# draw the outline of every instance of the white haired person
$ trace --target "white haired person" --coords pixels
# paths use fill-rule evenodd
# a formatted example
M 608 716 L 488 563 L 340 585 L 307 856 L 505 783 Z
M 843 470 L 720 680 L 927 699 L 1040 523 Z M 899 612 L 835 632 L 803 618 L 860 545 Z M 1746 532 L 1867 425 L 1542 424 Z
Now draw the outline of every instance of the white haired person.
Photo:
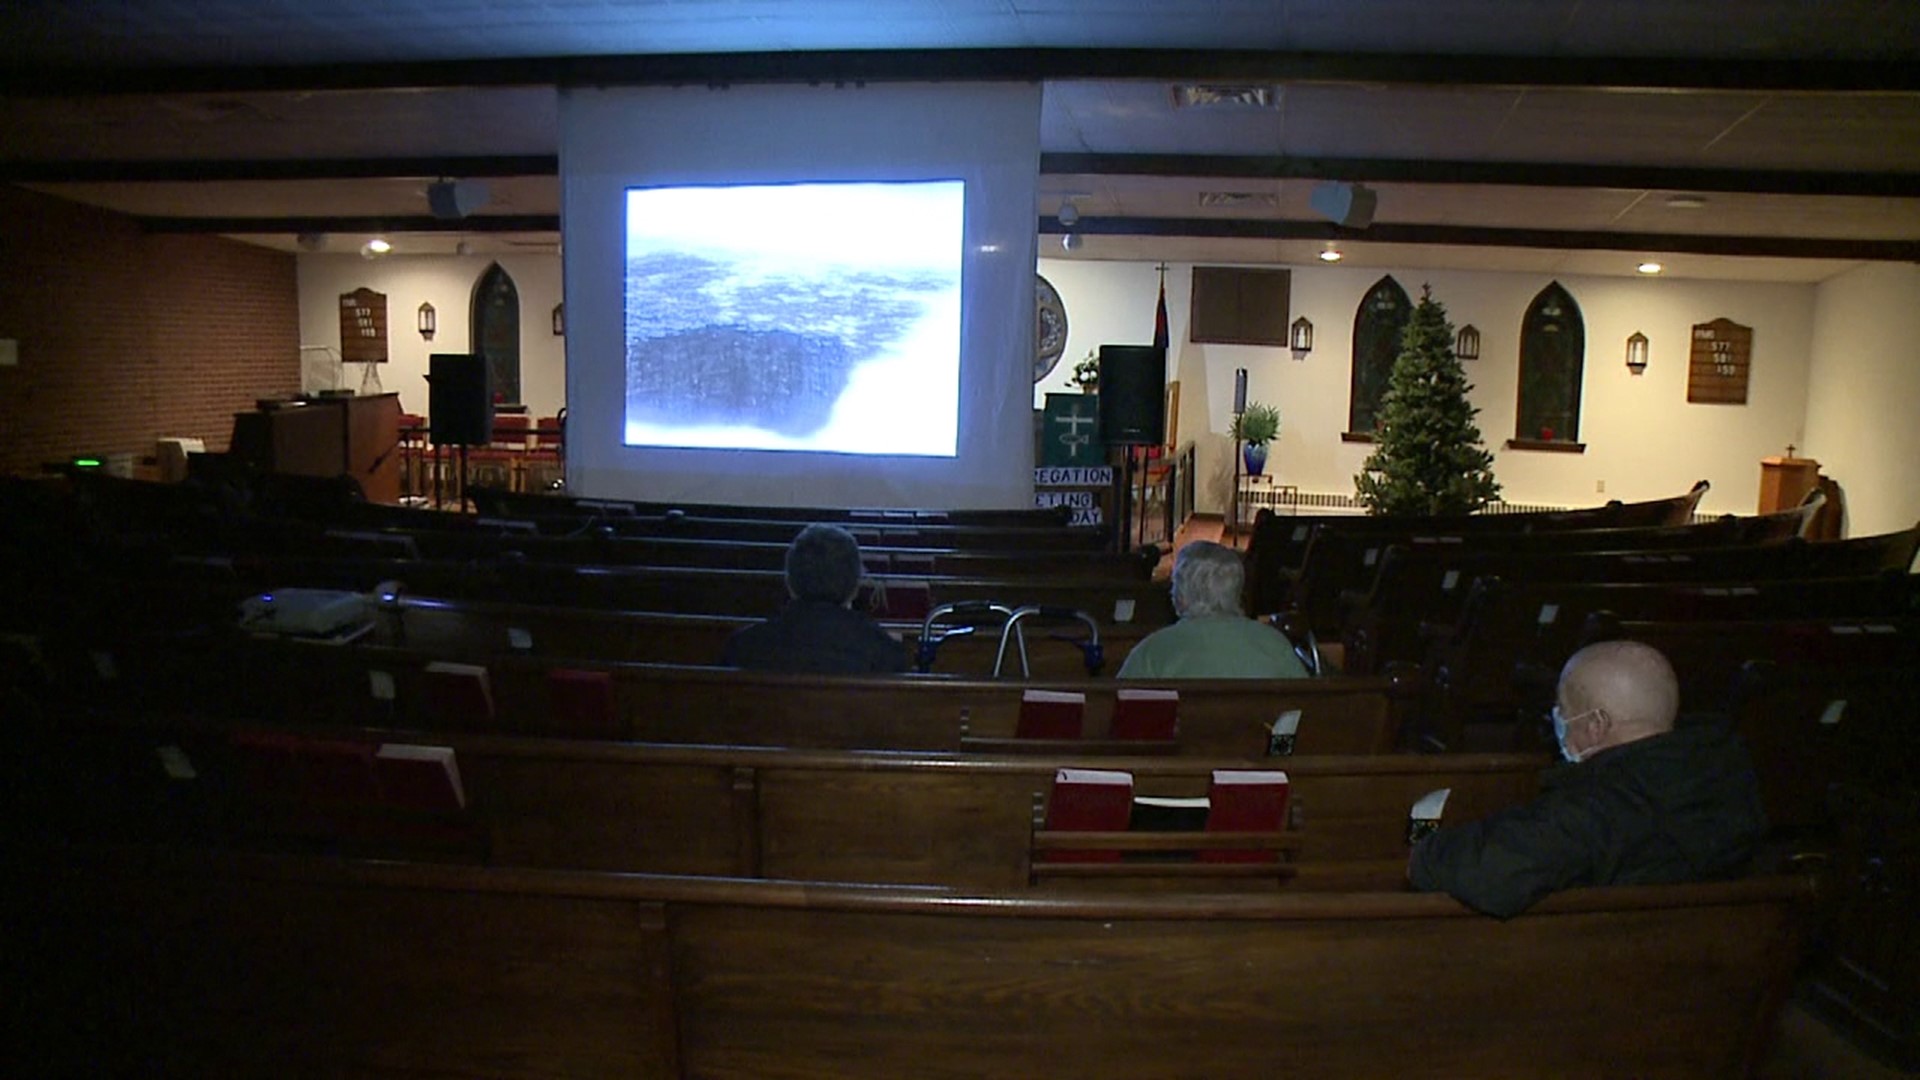
M 1552 717 L 1566 764 L 1548 774 L 1539 797 L 1479 821 L 1441 829 L 1420 841 L 1411 852 L 1408 871 L 1414 889 L 1446 892 L 1478 911 L 1504 918 L 1518 913 L 1553 891 L 1580 886 L 1671 883 L 1731 878 L 1745 872 L 1768 831 L 1753 765 L 1738 737 L 1711 723 L 1674 727 L 1679 705 L 1678 680 L 1662 653 L 1643 643 L 1622 640 L 1593 644 L 1575 653 L 1562 670 Z
M 1117 676 L 1130 679 L 1303 678 L 1309 674 L 1287 637 L 1271 625 L 1246 617 L 1240 605 L 1246 574 L 1240 553 L 1216 543 L 1195 540 L 1178 549 L 1172 574 L 1172 600 L 1178 621 L 1145 637 L 1130 651 Z
M 785 558 L 785 578 L 791 601 L 780 614 L 764 622 L 738 631 L 727 641 L 721 660 L 723 665 L 769 671 L 829 674 L 885 674 L 905 671 L 909 665 L 905 648 L 864 613 L 851 608 L 864 573 L 858 542 L 844 528 L 815 523 L 802 530 L 791 543 Z

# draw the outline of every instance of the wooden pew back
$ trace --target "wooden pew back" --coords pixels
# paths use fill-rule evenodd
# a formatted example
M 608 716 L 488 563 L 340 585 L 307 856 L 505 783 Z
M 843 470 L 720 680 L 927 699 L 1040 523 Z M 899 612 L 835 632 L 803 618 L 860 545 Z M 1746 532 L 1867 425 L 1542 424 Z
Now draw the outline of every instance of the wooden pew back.
M 1212 1077 L 1684 1077 L 1752 1074 L 1796 957 L 1806 885 L 1781 878 L 1712 885 L 1573 891 L 1505 923 L 1472 915 L 1443 895 L 1362 895 L 1017 899 L 913 890 L 196 855 L 165 859 L 64 852 L 43 864 L 48 932 L 33 954 L 35 1024 L 23 1049 L 62 1072 L 264 1076 L 294 1063 L 316 1075 L 879 1077 L 1025 1075 L 1044 1054 L 1049 1073 L 1134 1080 L 1200 1073 Z

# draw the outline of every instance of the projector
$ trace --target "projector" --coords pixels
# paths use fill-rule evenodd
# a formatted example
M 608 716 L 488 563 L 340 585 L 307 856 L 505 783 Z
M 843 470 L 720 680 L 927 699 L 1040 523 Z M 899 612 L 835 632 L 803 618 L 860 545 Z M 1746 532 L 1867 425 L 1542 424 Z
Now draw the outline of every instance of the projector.
M 371 598 L 364 594 L 333 590 L 291 588 L 276 590 L 243 600 L 240 605 L 240 628 L 250 631 L 302 637 L 330 637 L 369 623 L 372 615 Z

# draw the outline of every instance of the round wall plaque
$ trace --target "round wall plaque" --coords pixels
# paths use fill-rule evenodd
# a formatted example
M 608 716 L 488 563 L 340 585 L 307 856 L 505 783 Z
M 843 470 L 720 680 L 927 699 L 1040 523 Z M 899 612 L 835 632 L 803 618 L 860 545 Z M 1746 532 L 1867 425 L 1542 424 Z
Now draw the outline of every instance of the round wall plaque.
M 1054 287 L 1042 276 L 1036 274 L 1036 322 L 1035 326 L 1034 383 L 1040 382 L 1054 369 L 1065 351 L 1068 334 L 1068 321 L 1063 302 Z

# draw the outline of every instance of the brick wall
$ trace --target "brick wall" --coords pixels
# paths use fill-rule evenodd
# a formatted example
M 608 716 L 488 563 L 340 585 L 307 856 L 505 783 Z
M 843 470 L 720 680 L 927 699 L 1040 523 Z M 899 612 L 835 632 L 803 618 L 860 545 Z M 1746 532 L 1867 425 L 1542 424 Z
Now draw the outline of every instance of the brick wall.
M 298 294 L 295 256 L 216 237 L 147 235 L 128 217 L 9 186 L 0 186 L 0 337 L 19 340 L 19 364 L 0 371 L 0 472 L 27 474 L 77 453 L 152 453 L 158 437 L 201 437 L 212 451 L 225 449 L 235 412 L 251 409 L 255 398 L 293 394 L 300 387 Z

